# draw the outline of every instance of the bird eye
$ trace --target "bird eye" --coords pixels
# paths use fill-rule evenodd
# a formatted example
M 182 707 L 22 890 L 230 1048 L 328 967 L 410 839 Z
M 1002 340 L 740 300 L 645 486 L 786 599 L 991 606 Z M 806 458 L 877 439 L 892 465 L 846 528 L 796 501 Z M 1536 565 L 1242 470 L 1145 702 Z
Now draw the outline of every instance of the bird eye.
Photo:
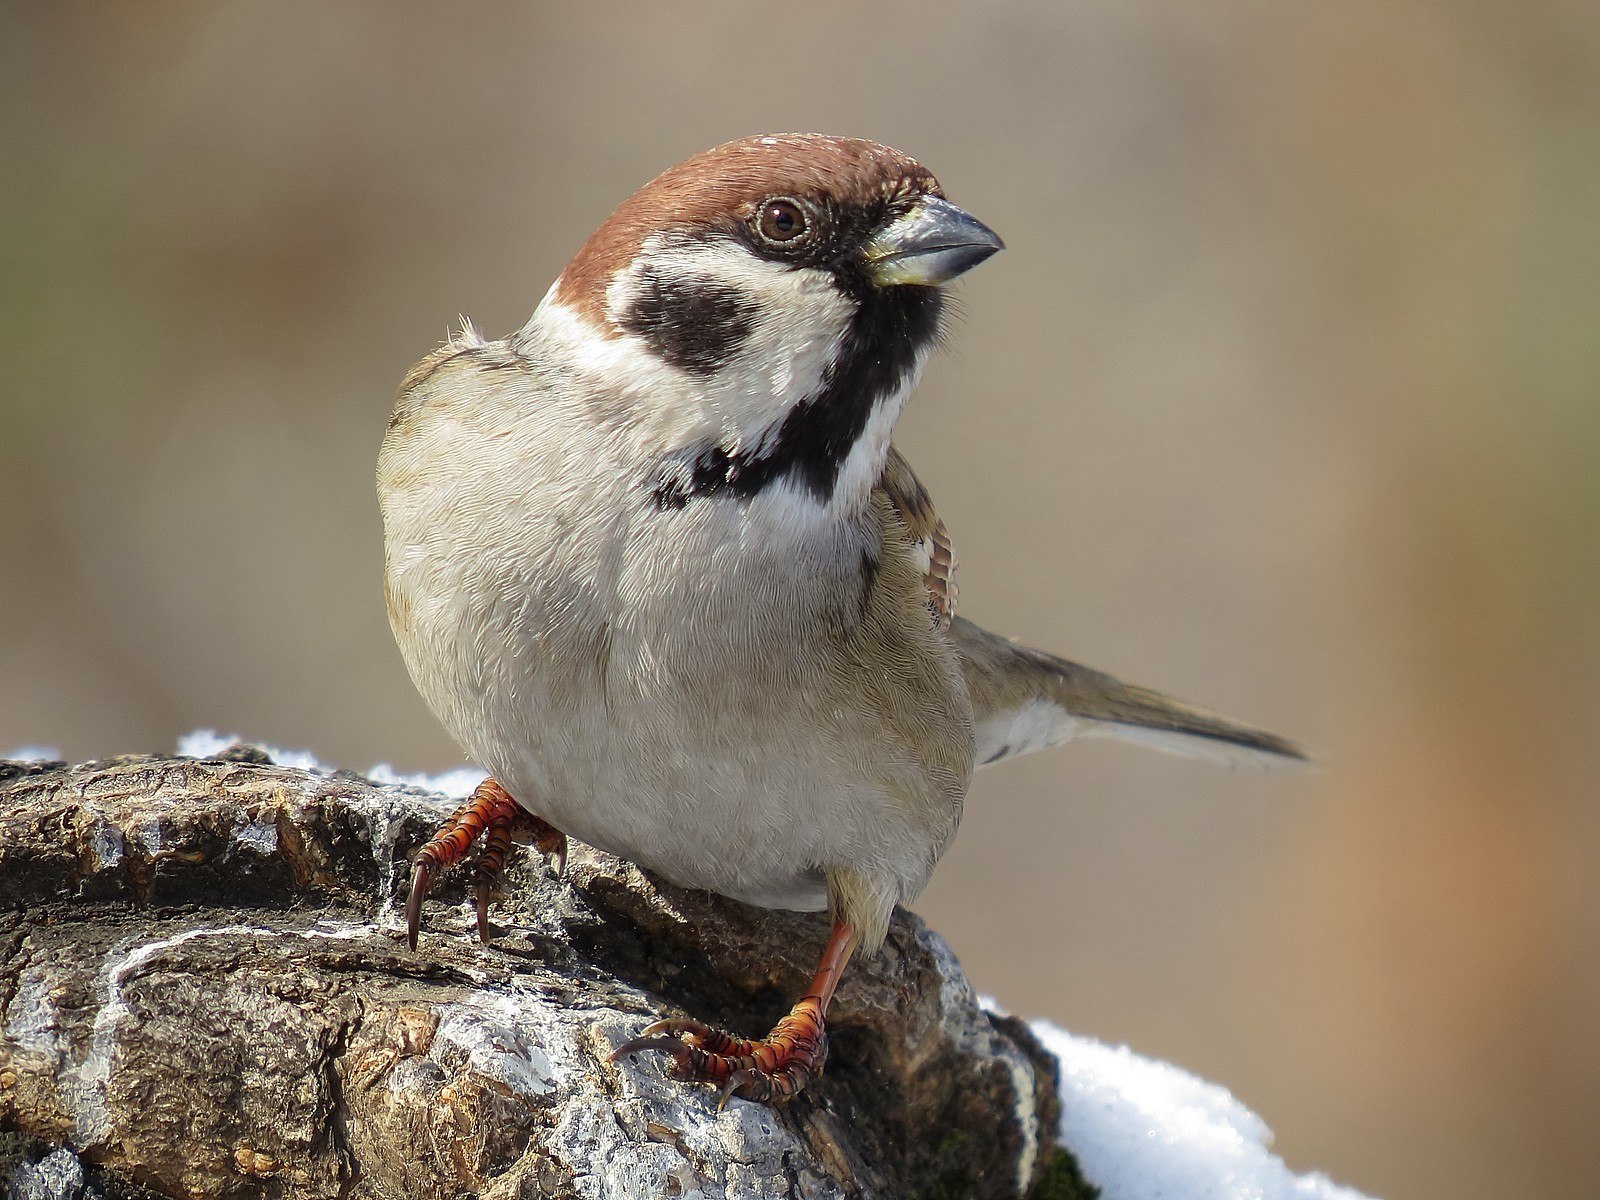
M 762 237 L 772 242 L 785 242 L 790 241 L 806 233 L 808 226 L 806 214 L 796 201 L 781 198 L 765 201 L 758 210 L 757 227 Z

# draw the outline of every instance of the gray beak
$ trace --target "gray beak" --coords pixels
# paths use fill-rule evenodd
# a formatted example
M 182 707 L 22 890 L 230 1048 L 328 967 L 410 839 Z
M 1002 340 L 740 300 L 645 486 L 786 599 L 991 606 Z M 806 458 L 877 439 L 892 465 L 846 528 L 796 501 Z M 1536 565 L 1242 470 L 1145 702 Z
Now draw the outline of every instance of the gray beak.
M 991 229 L 960 208 L 938 197 L 924 197 L 914 208 L 879 231 L 866 245 L 865 256 L 870 276 L 879 286 L 910 285 L 938 286 L 952 280 L 1003 248 L 1003 242 Z

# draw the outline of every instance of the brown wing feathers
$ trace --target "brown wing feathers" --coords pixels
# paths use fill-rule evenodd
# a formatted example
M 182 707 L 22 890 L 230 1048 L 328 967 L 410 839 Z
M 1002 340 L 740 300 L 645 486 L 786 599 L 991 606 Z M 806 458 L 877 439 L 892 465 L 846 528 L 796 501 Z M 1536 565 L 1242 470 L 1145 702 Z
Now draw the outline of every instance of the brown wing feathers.
M 928 605 L 938 627 L 947 630 L 960 653 L 974 714 L 980 765 L 1044 748 L 1081 736 L 1109 736 L 1151 744 L 1161 749 L 1238 764 L 1267 765 L 1305 760 L 1303 750 L 1279 736 L 1206 711 L 1058 657 L 1015 644 L 956 616 L 955 560 L 948 532 L 933 507 L 932 499 L 900 452 L 891 446 L 879 485 L 902 520 L 907 537 L 922 557 Z
M 956 561 L 948 531 L 934 509 L 931 497 L 897 449 L 891 445 L 879 485 L 895 509 L 905 527 L 908 539 L 924 561 L 923 580 L 927 593 L 927 602 L 936 624 L 941 629 L 948 628 L 956 610 L 958 593 L 955 577 Z
M 1101 672 L 1015 643 L 958 618 L 949 631 L 959 650 L 973 708 L 979 763 L 986 763 L 1053 746 L 1080 736 L 1108 736 L 1194 757 L 1210 758 L 1228 765 L 1285 765 L 1306 760 L 1306 755 L 1296 744 L 1271 733 L 1189 705 L 1146 688 L 1128 684 Z

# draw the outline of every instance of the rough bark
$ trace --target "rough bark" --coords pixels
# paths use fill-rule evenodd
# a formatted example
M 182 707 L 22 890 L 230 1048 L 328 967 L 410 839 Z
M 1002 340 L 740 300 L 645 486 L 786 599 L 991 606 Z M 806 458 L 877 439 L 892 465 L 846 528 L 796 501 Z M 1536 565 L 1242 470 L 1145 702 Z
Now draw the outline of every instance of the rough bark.
M 477 942 L 459 882 L 445 882 L 428 908 L 420 950 L 407 949 L 396 919 L 407 859 L 449 808 L 441 796 L 273 765 L 261 751 L 239 746 L 220 759 L 130 758 L 87 764 L 0 764 L 0 1178 L 16 1196 L 347 1197 L 1014 1197 L 1070 1173 L 1053 1140 L 1058 1114 L 1053 1064 L 1022 1025 L 983 1012 L 944 943 L 908 913 L 897 916 L 882 954 L 853 965 L 835 1002 L 828 1071 L 792 1103 L 778 1109 L 735 1100 L 718 1113 L 714 1090 L 668 1079 L 659 1055 L 611 1065 L 606 1054 L 656 1017 L 685 1014 L 740 1032 L 763 1033 L 802 989 L 828 929 L 821 915 L 770 913 L 656 884 L 630 865 L 578 845 L 561 880 L 530 850 L 513 853 L 491 946 Z

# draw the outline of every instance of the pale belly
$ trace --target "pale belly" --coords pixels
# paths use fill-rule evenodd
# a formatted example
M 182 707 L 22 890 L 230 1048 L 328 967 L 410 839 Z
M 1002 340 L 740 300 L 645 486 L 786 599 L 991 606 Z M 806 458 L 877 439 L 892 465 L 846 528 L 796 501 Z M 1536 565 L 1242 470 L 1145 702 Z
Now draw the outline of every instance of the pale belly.
M 510 761 L 499 779 L 524 806 L 576 839 L 622 857 L 681 887 L 707 890 L 761 907 L 814 911 L 827 907 L 825 864 L 850 860 L 850 846 L 834 844 L 818 823 L 826 821 L 830 798 L 818 792 L 823 781 L 797 779 L 796 773 L 710 762 L 673 767 L 669 761 L 693 749 L 627 746 L 619 740 L 590 748 L 595 757 L 576 770 L 570 760 L 549 764 L 533 773 Z
M 845 867 L 888 882 L 901 903 L 914 899 L 955 829 L 959 799 L 947 804 L 921 776 L 913 750 L 874 725 L 870 711 L 841 712 L 820 681 L 770 674 L 770 660 L 707 672 L 656 662 L 638 678 L 617 669 L 529 674 L 525 654 L 516 654 L 516 687 L 491 682 L 480 690 L 451 689 L 456 702 L 445 724 L 523 806 L 572 837 L 620 856 L 680 886 L 707 890 L 758 906 L 812 911 L 828 906 L 826 872 Z

